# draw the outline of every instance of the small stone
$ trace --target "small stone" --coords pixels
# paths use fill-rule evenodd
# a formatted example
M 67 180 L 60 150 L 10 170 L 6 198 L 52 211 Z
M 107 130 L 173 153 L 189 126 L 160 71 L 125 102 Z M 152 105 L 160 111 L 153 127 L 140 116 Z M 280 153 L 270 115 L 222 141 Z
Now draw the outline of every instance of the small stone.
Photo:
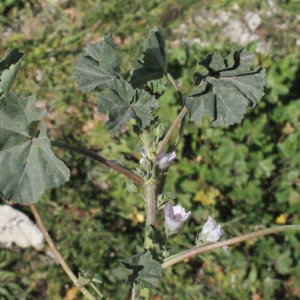
M 245 16 L 245 20 L 249 29 L 253 32 L 260 26 L 262 22 L 261 18 L 258 13 L 248 12 Z
M 21 248 L 26 248 L 31 246 L 38 250 L 43 249 L 43 235 L 37 226 L 31 221 L 27 215 L 20 211 L 8 205 L 0 205 L 0 248 L 10 248 L 14 244 Z

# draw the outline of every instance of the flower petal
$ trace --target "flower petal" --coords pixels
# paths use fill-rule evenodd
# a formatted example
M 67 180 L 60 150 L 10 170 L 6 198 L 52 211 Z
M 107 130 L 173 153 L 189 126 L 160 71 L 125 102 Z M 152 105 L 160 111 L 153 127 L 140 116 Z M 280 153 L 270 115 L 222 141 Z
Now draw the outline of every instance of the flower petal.
M 224 232 L 221 228 L 221 225 L 217 225 L 212 231 L 210 231 L 207 237 L 207 241 L 210 241 L 215 242 L 219 240 L 221 236 Z
M 169 236 L 176 233 L 177 231 L 188 217 L 189 216 L 191 212 L 185 212 L 185 209 L 179 205 L 175 206 L 169 204 L 164 207 L 165 219 L 166 234 Z
M 212 218 L 209 216 L 207 221 L 204 225 L 202 231 L 202 233 L 206 233 L 212 231 L 216 224 L 216 221 Z

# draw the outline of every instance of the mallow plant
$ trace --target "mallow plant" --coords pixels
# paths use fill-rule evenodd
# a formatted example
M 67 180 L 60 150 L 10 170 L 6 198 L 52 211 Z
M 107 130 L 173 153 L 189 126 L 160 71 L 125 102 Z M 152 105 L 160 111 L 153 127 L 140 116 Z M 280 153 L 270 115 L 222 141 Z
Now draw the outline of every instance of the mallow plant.
M 264 94 L 265 81 L 263 67 L 252 67 L 254 55 L 244 49 L 237 50 L 224 58 L 213 52 L 198 63 L 194 75 L 194 91 L 187 96 L 182 93 L 172 75 L 168 72 L 164 38 L 160 30 L 156 26 L 149 33 L 143 44 L 143 55 L 133 61 L 129 80 L 121 75 L 119 59 L 111 34 L 106 35 L 99 43 L 86 45 L 74 67 L 74 77 L 82 93 L 95 93 L 98 97 L 97 110 L 101 113 L 108 113 L 108 121 L 105 125 L 109 134 L 113 136 L 127 124 L 137 136 L 139 143 L 134 151 L 140 154 L 140 161 L 135 167 L 130 168 L 116 160 L 109 160 L 84 148 L 48 139 L 45 119 L 47 115 L 47 110 L 35 106 L 36 96 L 13 93 L 10 89 L 19 69 L 23 55 L 17 48 L 8 49 L 6 56 L 0 63 L 0 196 L 4 200 L 29 206 L 47 242 L 61 265 L 78 289 L 89 299 L 100 299 L 104 298 L 95 278 L 86 270 L 82 270 L 79 275 L 74 274 L 52 241 L 34 205 L 39 199 L 46 189 L 55 188 L 68 181 L 70 176 L 69 168 L 55 156 L 51 147 L 58 147 L 87 156 L 109 167 L 128 178 L 127 189 L 130 193 L 139 195 L 144 204 L 145 215 L 143 252 L 133 253 L 131 258 L 124 258 L 121 262 L 128 274 L 126 284 L 132 291 L 132 299 L 151 299 L 151 291 L 158 286 L 165 269 L 186 259 L 217 248 L 221 251 L 230 251 L 230 245 L 261 236 L 287 230 L 300 229 L 300 225 L 279 226 L 220 241 L 224 232 L 213 216 L 209 216 L 207 221 L 202 225 L 202 231 L 195 234 L 195 245 L 188 247 L 184 252 L 174 253 L 167 240 L 176 234 L 180 234 L 180 228 L 193 212 L 187 211 L 177 202 L 175 193 L 163 191 L 168 174 L 172 169 L 172 164 L 176 163 L 176 153 L 187 121 L 201 123 L 204 117 L 210 118 L 212 127 L 226 127 L 242 121 L 248 106 L 254 107 Z M 163 126 L 157 114 L 163 94 L 170 88 L 174 89 L 182 109 L 168 129 Z M 156 218 L 158 213 L 164 213 L 165 221 L 163 229 L 157 226 Z

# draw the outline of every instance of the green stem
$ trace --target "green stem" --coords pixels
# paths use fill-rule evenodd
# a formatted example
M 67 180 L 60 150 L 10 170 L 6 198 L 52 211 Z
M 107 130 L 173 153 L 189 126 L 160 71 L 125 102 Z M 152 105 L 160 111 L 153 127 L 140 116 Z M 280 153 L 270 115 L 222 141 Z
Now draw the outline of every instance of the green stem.
M 174 144 L 171 150 L 172 151 L 176 151 L 177 148 L 179 144 L 180 140 L 183 135 L 186 121 L 186 114 L 187 110 L 184 106 L 183 96 L 176 83 L 175 79 L 168 73 L 165 74 L 175 89 L 181 104 L 183 107 L 182 111 L 180 113 L 177 117 L 164 138 L 159 147 L 157 151 L 158 156 L 165 147 L 179 124 L 180 122 L 180 128 L 178 133 Z M 162 175 L 159 183 L 158 190 L 158 195 L 163 193 L 164 188 L 167 176 L 169 167 L 168 167 Z
M 197 246 L 190 249 L 174 255 L 169 257 L 170 258 L 165 259 L 164 263 L 161 265 L 163 269 L 165 269 L 182 261 L 186 259 L 205 252 L 210 251 L 214 249 L 235 244 L 244 241 L 263 236 L 269 234 L 273 234 L 278 232 L 282 232 L 290 230 L 300 230 L 300 225 L 288 225 L 284 226 L 280 226 L 266 229 L 251 233 L 223 241 L 213 243 L 203 246 Z
M 155 226 L 156 220 L 156 212 L 157 208 L 156 206 L 157 194 L 156 173 L 156 168 L 155 159 L 153 162 L 153 167 L 151 173 L 151 177 L 148 181 L 152 183 L 148 184 L 147 183 L 144 185 L 145 197 L 145 210 L 146 216 L 145 227 L 153 225 L 154 226 Z M 143 133 L 144 149 L 148 149 L 151 144 L 152 143 L 149 134 L 148 130 L 144 130 Z M 145 228 L 145 240 L 144 245 L 145 249 L 149 249 L 151 247 L 152 243 L 151 239 L 147 236 L 147 231 Z M 147 151 L 145 155 L 148 155 Z
M 145 191 L 145 195 L 146 201 L 145 200 L 146 220 L 145 224 L 147 227 L 147 225 L 151 226 L 151 225 L 155 226 L 156 220 L 156 208 L 157 210 L 156 204 L 157 196 L 156 191 L 157 193 L 156 188 L 157 188 L 156 183 L 152 183 L 154 184 L 146 185 L 144 187 Z M 150 247 L 146 247 L 146 244 L 145 247 L 147 249 Z
M 177 136 L 174 144 L 171 150 L 172 151 L 176 151 L 177 148 L 179 144 L 180 140 L 183 135 L 184 130 L 186 121 L 186 114 L 183 118 L 181 123 L 180 126 L 179 132 Z M 169 166 L 164 170 L 164 171 L 159 182 L 158 190 L 157 191 L 158 195 L 162 194 L 163 192 L 166 180 L 168 174 Z
M 183 106 L 182 95 L 182 94 L 175 80 L 170 73 L 167 72 L 166 75 L 168 79 L 171 83 L 175 89 L 177 94 L 178 94 L 179 98 L 182 103 L 181 103 Z
M 179 131 L 174 144 L 172 148 L 172 151 L 176 151 L 179 144 L 180 140 L 182 137 L 184 132 L 186 121 L 186 116 L 185 114 L 180 125 Z
M 99 295 L 100 299 L 104 298 L 103 297 L 102 293 L 99 291 L 93 283 L 94 282 L 90 282 L 90 284 L 97 294 Z
M 134 284 L 133 283 L 132 293 L 131 300 L 135 300 L 136 289 L 136 285 Z
M 171 83 L 176 91 L 177 94 L 181 105 L 183 107 L 181 111 L 170 128 L 166 135 L 162 141 L 157 151 L 158 156 L 165 147 L 169 141 L 174 132 L 177 128 L 179 124 L 180 123 L 182 124 L 181 125 L 178 136 L 177 135 L 173 151 L 177 148 L 180 139 L 183 134 L 184 129 L 185 125 L 185 116 L 188 110 L 187 109 L 184 105 L 183 96 L 179 88 L 176 83 L 175 79 L 172 77 L 170 73 L 166 73 L 165 75 L 166 75 L 168 79 Z
M 161 152 L 164 148 L 165 148 L 168 143 L 174 132 L 177 128 L 181 122 L 188 111 L 189 110 L 185 107 L 183 107 L 181 111 L 169 129 L 163 140 L 161 142 L 156 153 L 158 156 Z
M 96 300 L 96 298 L 92 295 L 89 292 L 85 287 L 79 288 L 80 283 L 79 282 L 76 276 L 69 267 L 65 260 L 63 258 L 53 242 L 39 215 L 35 207 L 31 202 L 29 206 L 34 216 L 36 221 L 39 228 L 42 232 L 47 243 L 64 270 L 77 288 L 89 299 L 92 300 Z
M 159 195 L 163 193 L 164 188 L 169 169 L 169 165 L 168 167 L 164 169 L 160 179 L 159 182 L 157 190 L 157 195 Z
M 136 183 L 142 186 L 144 185 L 144 181 L 139 177 L 135 175 L 132 171 L 118 164 L 116 161 L 112 160 L 108 160 L 100 156 L 93 152 L 83 148 L 76 146 L 71 145 L 63 142 L 53 141 L 51 141 L 51 145 L 57 147 L 67 149 L 84 155 L 98 161 L 103 164 L 111 168 L 124 175 L 132 180 Z
M 146 213 L 145 229 L 144 248 L 149 249 L 152 247 L 153 243 L 151 239 L 148 235 L 149 235 L 149 227 L 155 226 L 156 222 L 156 214 L 157 206 L 156 208 L 157 195 L 156 172 L 156 168 L 155 157 L 153 160 L 153 166 L 151 172 L 151 176 L 144 186 L 145 196 L 145 215 Z M 142 139 L 144 144 L 144 148 L 146 149 L 146 156 L 149 156 L 148 150 L 152 143 L 148 130 L 143 130 L 143 135 Z M 151 289 L 144 288 L 139 290 L 139 297 L 143 300 L 151 300 Z

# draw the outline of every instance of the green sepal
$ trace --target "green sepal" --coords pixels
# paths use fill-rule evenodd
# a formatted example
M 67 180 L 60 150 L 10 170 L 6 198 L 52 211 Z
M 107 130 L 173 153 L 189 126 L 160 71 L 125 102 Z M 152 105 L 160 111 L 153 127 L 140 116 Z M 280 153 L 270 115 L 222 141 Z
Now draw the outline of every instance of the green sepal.
M 85 271 L 81 269 L 80 270 L 80 271 L 78 275 L 78 280 L 79 284 L 78 288 L 80 289 L 85 286 L 89 284 L 93 281 L 93 279 L 90 273 Z
M 156 179 L 152 178 L 149 179 L 149 180 L 145 182 L 145 185 L 150 185 L 155 183 L 156 181 Z

